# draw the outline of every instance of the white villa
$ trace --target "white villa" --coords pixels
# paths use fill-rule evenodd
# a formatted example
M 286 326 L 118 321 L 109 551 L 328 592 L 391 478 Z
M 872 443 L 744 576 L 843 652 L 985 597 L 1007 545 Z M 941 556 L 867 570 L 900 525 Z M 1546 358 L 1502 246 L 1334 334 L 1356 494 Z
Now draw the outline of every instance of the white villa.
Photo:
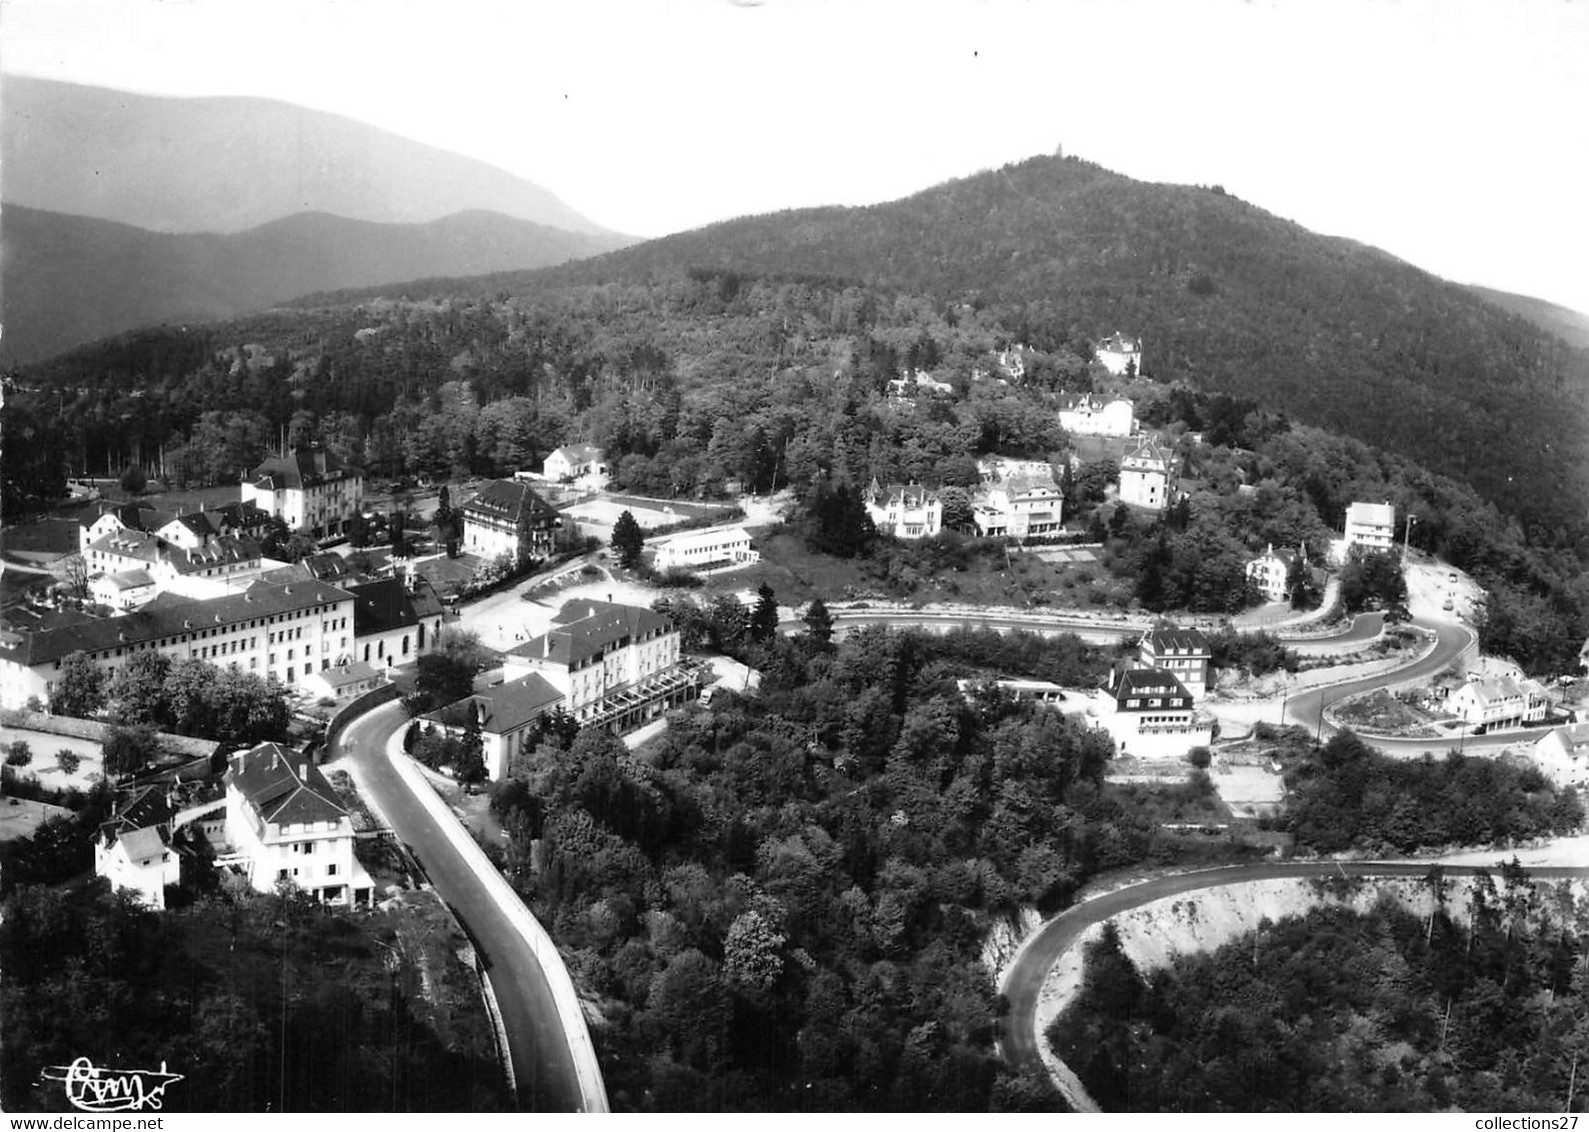
M 547 556 L 551 551 L 554 534 L 562 519 L 527 483 L 496 480 L 488 484 L 473 498 L 463 506 L 463 550 L 488 560 L 505 554 L 517 560 L 522 554 L 534 558 Z
M 1122 398 L 1108 399 L 1089 393 L 1069 396 L 1062 400 L 1058 416 L 1060 425 L 1067 433 L 1075 435 L 1093 435 L 1125 438 L 1133 435 L 1136 429 L 1133 401 Z
M 318 538 L 343 533 L 349 520 L 362 511 L 364 482 L 362 471 L 347 464 L 323 448 L 294 449 L 285 455 L 267 458 L 242 482 L 241 495 L 244 504 L 252 503 L 268 514 L 282 519 L 289 528 L 305 530 Z
M 1141 375 L 1142 344 L 1140 339 L 1129 338 L 1117 331 L 1114 335 L 1099 342 L 1095 347 L 1095 358 L 1112 374 L 1118 376 Z
M 1004 537 L 1019 539 L 1057 534 L 1063 530 L 1063 493 L 1054 482 L 1051 471 L 1045 468 L 1043 473 L 1011 476 L 981 489 L 972 511 L 978 533 L 986 537 Z
M 1285 601 L 1289 597 L 1288 582 L 1291 568 L 1297 559 L 1297 552 L 1284 549 L 1276 552 L 1271 543 L 1264 553 L 1248 562 L 1245 575 L 1253 581 L 1265 600 L 1271 602 Z
M 476 693 L 424 717 L 451 734 L 460 737 L 472 722 L 479 725 L 487 777 L 494 782 L 500 780 L 507 771 L 514 756 L 532 747 L 540 734 L 540 719 L 565 704 L 564 694 L 538 673 L 533 672 Z
M 1538 769 L 1558 788 L 1575 787 L 1580 790 L 1589 789 L 1589 723 L 1578 723 L 1555 728 L 1531 747 L 1530 757 Z
M 1529 726 L 1544 721 L 1548 706 L 1544 688 L 1534 680 L 1503 676 L 1489 679 L 1470 679 L 1446 697 L 1446 710 L 1457 716 L 1470 726 L 1482 727 L 1487 731 L 1504 728 Z
M 543 463 L 543 479 L 555 483 L 568 482 L 589 477 L 601 477 L 608 474 L 604 449 L 593 445 L 579 444 L 561 447 L 548 454 Z
M 936 536 L 942 529 L 942 503 L 937 493 L 918 485 L 882 485 L 874 478 L 864 496 L 866 509 L 878 531 L 902 539 L 913 539 Z

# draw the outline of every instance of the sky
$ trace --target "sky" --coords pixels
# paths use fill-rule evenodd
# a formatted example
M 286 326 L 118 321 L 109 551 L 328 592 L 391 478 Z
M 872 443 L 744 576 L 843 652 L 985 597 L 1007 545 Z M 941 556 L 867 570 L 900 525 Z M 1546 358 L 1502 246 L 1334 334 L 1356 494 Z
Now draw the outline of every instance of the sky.
M 600 225 L 651 237 L 741 215 L 812 205 L 877 203 L 1057 148 L 1142 180 L 1221 185 L 1240 198 L 1317 231 L 1370 243 L 1445 277 L 1541 297 L 1589 313 L 1589 0 L 863 0 L 579 0 L 566 4 L 495 0 L 0 0 L 0 69 L 163 95 L 256 95 L 342 114 L 494 164 L 544 186 Z

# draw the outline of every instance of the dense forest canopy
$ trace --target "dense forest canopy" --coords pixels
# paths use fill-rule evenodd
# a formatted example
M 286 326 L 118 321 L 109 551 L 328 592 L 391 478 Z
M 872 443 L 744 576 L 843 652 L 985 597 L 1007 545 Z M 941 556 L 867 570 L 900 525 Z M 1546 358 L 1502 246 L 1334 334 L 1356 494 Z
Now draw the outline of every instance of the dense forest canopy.
M 1326 433 L 1242 398 L 1144 378 L 1114 380 L 1094 362 L 1082 331 L 1020 324 L 998 309 L 807 278 L 755 278 L 728 272 L 695 271 L 661 276 L 651 283 L 544 286 L 530 294 L 402 300 L 277 312 L 209 327 L 144 331 L 31 369 L 19 378 L 39 392 L 11 395 L 4 427 L 30 443 L 8 449 L 4 473 L 9 514 L 42 501 L 71 466 L 117 470 L 127 462 L 161 463 L 178 483 L 233 482 L 279 442 L 321 441 L 374 474 L 502 474 L 537 465 L 553 447 L 579 439 L 606 447 L 620 487 L 662 496 L 793 487 L 804 496 L 823 483 L 852 492 L 871 481 L 973 486 L 978 456 L 996 453 L 1059 461 L 1072 517 L 1085 518 L 1109 478 L 1102 462 L 1064 472 L 1070 442 L 1056 421 L 1061 394 L 1098 387 L 1134 396 L 1140 418 L 1174 444 L 1191 500 L 1157 522 L 1137 521 L 1107 531 L 1110 567 L 1136 580 L 1136 595 L 1146 608 L 1230 611 L 1246 600 L 1242 563 L 1269 543 L 1320 550 L 1352 500 L 1386 500 L 1418 518 L 1411 541 L 1472 572 L 1491 593 L 1482 624 L 1486 650 L 1513 655 L 1533 672 L 1570 671 L 1589 626 L 1589 589 L 1567 524 L 1543 541 L 1467 486 L 1430 472 L 1405 456 Z M 887 382 L 918 369 L 931 371 L 954 392 L 890 397 Z
M 1535 886 L 1521 869 L 1505 867 L 1498 882 L 1486 874 L 1474 885 L 1471 915 L 1454 916 L 1447 905 L 1453 883 L 1434 869 L 1424 882 L 1435 892 L 1436 911 L 1417 916 L 1386 900 L 1365 915 L 1330 906 L 1260 927 L 1210 954 L 1187 955 L 1145 977 L 1127 957 L 1112 923 L 1087 951 L 1083 988 L 1047 1033 L 1056 1053 L 1079 1074 L 1092 1097 L 1109 1112 L 1433 1112 L 1558 1112 L 1585 1108 L 1583 1053 L 1589 1040 L 1589 920 L 1583 899 L 1564 887 Z

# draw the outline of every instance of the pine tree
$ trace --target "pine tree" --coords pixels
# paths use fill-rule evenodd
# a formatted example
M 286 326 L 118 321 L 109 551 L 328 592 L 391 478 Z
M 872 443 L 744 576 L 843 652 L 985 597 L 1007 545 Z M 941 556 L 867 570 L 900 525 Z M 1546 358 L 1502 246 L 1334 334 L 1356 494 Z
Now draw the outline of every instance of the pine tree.
M 624 567 L 632 569 L 639 564 L 644 544 L 644 534 L 630 511 L 624 510 L 614 525 L 611 538 L 611 546 L 618 555 L 620 564 Z
M 768 583 L 764 582 L 758 587 L 758 600 L 751 618 L 751 635 L 755 640 L 769 640 L 776 634 L 778 625 L 778 609 L 775 593 Z
M 826 643 L 830 641 L 833 635 L 833 620 L 824 602 L 818 597 L 812 601 L 803 618 L 808 630 L 808 635 L 819 642 Z

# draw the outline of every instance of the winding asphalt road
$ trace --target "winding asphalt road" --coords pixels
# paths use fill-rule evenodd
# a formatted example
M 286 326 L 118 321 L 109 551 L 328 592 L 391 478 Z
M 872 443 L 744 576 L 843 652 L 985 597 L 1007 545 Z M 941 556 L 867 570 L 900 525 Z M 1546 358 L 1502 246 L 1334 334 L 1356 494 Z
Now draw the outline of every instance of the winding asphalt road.
M 337 740 L 339 748 L 355 762 L 371 803 L 415 855 L 437 891 L 468 929 L 480 954 L 502 1015 L 521 1107 L 537 1111 L 576 1112 L 582 1110 L 582 1098 L 574 1062 L 546 976 L 532 952 L 478 878 L 394 770 L 385 754 L 388 738 L 407 720 L 398 704 L 387 704 L 353 721 Z
M 1295 862 L 1234 866 L 1163 877 L 1104 894 L 1063 911 L 1045 923 L 1022 947 L 1001 981 L 1000 988 L 1009 1001 L 1009 1011 L 1001 1027 L 999 1046 L 1002 1056 L 1017 1071 L 1047 1072 L 1041 1059 L 1035 1019 L 1039 993 L 1054 963 L 1093 925 L 1156 900 L 1198 890 L 1253 881 L 1300 877 L 1338 876 L 1371 877 L 1400 876 L 1422 877 L 1439 861 L 1429 860 L 1412 863 L 1379 863 Z M 1541 867 L 1529 867 L 1529 875 L 1541 879 L 1589 878 L 1589 867 Z M 1480 870 L 1473 866 L 1441 866 L 1447 875 L 1473 875 Z

